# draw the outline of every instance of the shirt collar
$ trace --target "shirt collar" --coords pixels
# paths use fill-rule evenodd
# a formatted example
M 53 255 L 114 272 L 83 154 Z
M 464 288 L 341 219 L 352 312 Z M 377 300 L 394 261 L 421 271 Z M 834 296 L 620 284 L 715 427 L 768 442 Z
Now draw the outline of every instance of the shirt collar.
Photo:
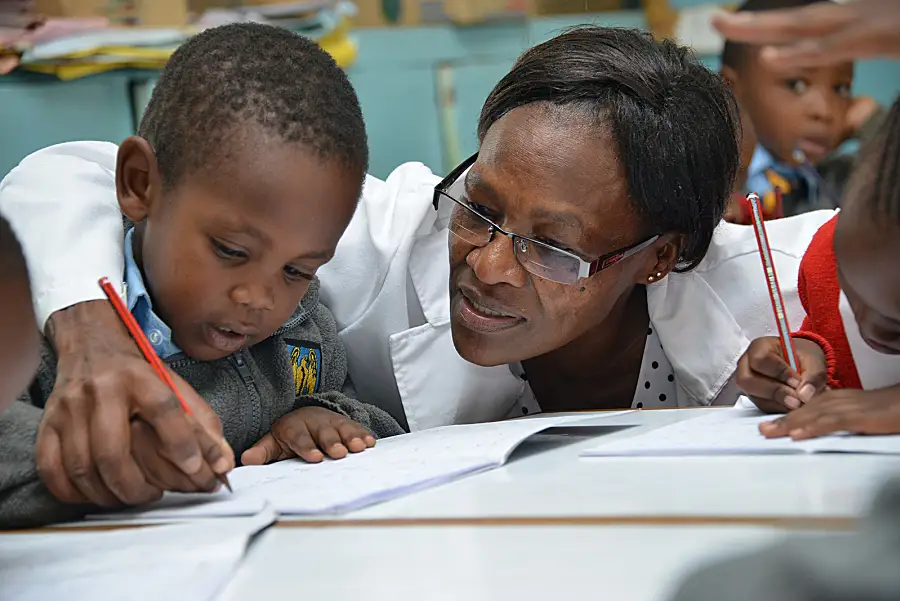
M 153 312 L 152 302 L 148 291 L 145 285 L 141 271 L 134 258 L 133 243 L 134 228 L 126 233 L 124 249 L 126 301 L 129 309 L 156 352 L 161 358 L 165 359 L 182 351 L 173 343 L 171 328 Z

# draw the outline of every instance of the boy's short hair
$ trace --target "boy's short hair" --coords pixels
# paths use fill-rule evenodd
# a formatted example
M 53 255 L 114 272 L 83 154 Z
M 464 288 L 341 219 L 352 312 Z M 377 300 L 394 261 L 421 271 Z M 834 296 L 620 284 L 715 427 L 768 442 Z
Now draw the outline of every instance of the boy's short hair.
M 829 2 L 833 0 L 746 0 L 737 8 L 736 12 L 757 12 L 802 7 L 823 2 Z M 741 69 L 750 49 L 753 45 L 726 40 L 721 56 L 721 64 L 736 70 Z
M 324 160 L 334 160 L 359 171 L 361 184 L 368 166 L 367 138 L 359 101 L 345 74 L 332 58 L 313 41 L 285 29 L 256 23 L 240 23 L 209 29 L 191 38 L 175 51 L 162 73 L 140 123 L 138 134 L 149 142 L 155 152 L 165 188 L 174 186 L 186 172 L 206 167 L 229 152 L 229 140 L 251 123 L 289 143 L 301 143 Z

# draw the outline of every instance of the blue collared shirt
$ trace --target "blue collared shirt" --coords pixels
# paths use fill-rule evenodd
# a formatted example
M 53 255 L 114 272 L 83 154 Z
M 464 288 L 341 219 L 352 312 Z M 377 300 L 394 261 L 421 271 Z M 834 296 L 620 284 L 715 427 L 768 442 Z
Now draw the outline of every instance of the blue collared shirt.
M 781 190 L 785 195 L 785 201 L 788 206 L 784 207 L 785 214 L 790 215 L 819 208 L 821 184 L 821 178 L 812 166 L 800 167 L 786 164 L 779 161 L 759 143 L 755 149 L 748 171 L 747 181 L 745 185 L 745 192 L 756 192 L 763 200 L 774 191 L 775 186 L 773 182 L 781 178 L 786 181 L 788 189 Z M 805 187 L 800 197 L 797 196 L 798 190 L 790 189 L 800 182 L 804 183 Z
M 129 309 L 147 337 L 157 354 L 163 359 L 170 357 L 182 351 L 173 343 L 171 330 L 153 311 L 152 302 L 143 280 L 141 272 L 134 258 L 133 245 L 133 238 L 134 228 L 126 233 L 124 253 L 125 263 L 125 272 L 126 302 Z

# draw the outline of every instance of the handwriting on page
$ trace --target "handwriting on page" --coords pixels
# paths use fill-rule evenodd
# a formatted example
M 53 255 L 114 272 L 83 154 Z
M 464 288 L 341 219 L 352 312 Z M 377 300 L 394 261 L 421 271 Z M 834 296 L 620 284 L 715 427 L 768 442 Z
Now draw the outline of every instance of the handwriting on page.
M 517 446 L 532 435 L 557 425 L 577 426 L 582 422 L 595 428 L 597 418 L 555 416 L 504 422 L 447 426 L 382 440 L 373 448 L 338 461 L 327 460 L 320 464 L 308 464 L 300 460 L 290 460 L 270 465 L 238 468 L 230 476 L 234 494 L 200 495 L 167 495 L 160 501 L 123 517 L 165 519 L 225 515 L 243 515 L 257 511 L 259 506 L 268 504 L 282 514 L 303 515 L 342 512 L 450 481 L 502 465 Z

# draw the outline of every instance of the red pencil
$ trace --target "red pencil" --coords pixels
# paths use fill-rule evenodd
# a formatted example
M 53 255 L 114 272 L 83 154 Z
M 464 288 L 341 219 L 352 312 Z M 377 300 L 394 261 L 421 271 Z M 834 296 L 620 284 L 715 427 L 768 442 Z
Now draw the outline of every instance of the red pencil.
M 799 373 L 799 364 L 791 336 L 791 332 L 784 306 L 783 298 L 776 274 L 774 262 L 768 240 L 758 194 L 751 193 L 746 197 L 751 209 L 751 216 L 758 244 L 759 251 L 766 278 L 777 327 L 785 360 L 795 372 Z
M 134 318 L 109 280 L 105 277 L 99 280 L 99 284 L 118 315 L 137 344 L 145 358 L 151 365 L 159 376 L 174 394 L 187 414 L 193 416 L 194 414 L 177 388 L 168 371 L 155 351 L 139 325 Z M 231 493 L 232 489 L 226 474 L 217 475 L 218 479 Z

